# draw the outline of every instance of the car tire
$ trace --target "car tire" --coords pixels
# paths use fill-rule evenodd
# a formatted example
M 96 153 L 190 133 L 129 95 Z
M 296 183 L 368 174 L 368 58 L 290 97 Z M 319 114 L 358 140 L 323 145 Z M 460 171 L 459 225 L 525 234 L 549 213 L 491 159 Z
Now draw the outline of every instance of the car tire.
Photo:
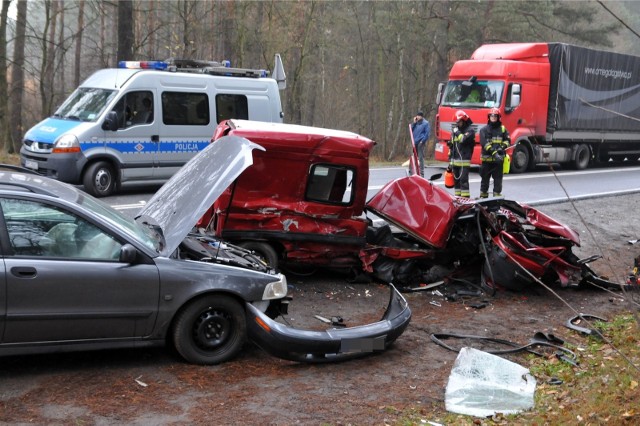
M 531 158 L 529 151 L 525 145 L 520 143 L 515 146 L 511 157 L 510 172 L 513 173 L 523 173 L 530 169 L 530 164 Z
M 208 365 L 217 364 L 230 360 L 239 352 L 246 339 L 246 316 L 243 306 L 230 296 L 220 295 L 208 295 L 192 302 L 179 312 L 176 318 L 173 329 L 173 340 L 175 348 L 180 355 L 187 361 L 194 364 Z
M 83 184 L 86 192 L 96 197 L 105 197 L 111 195 L 115 190 L 117 181 L 114 169 L 107 161 L 98 161 L 90 165 L 84 174 L 83 179 Z
M 279 259 L 277 254 L 274 248 L 270 244 L 262 242 L 245 242 L 238 245 L 246 249 L 254 252 L 258 258 L 267 264 L 267 265 L 275 270 L 278 270 L 279 264 Z

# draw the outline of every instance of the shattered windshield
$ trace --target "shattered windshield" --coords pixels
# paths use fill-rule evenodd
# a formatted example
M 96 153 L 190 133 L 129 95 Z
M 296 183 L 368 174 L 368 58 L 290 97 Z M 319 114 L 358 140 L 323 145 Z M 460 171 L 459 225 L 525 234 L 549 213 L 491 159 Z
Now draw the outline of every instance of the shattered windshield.
M 450 80 L 446 86 L 442 103 L 443 106 L 464 107 L 499 107 L 504 87 L 504 82 L 500 81 L 476 80 L 472 82 L 468 80 Z
M 95 88 L 79 88 L 58 108 L 53 117 L 73 120 L 89 122 L 95 121 L 118 92 L 115 90 L 111 90 Z

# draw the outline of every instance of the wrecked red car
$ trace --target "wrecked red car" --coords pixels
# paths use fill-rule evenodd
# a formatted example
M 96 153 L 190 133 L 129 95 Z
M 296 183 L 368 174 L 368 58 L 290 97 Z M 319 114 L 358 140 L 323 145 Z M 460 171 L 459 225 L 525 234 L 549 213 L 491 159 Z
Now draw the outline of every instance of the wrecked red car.
M 217 126 L 212 142 L 228 134 L 245 138 L 263 147 L 264 151 L 254 151 L 254 162 L 215 203 L 199 223 L 217 237 L 252 250 L 272 266 L 283 268 L 302 265 L 349 269 L 357 273 L 364 273 L 404 289 L 412 289 L 467 274 L 476 277 L 487 290 L 494 291 L 499 287 L 517 290 L 537 280 L 566 287 L 589 283 L 608 286 L 618 285 L 597 277 L 587 264 L 597 258 L 577 259 L 571 248 L 580 244 L 578 233 L 533 208 L 505 199 L 472 200 L 456 197 L 416 174 L 390 182 L 367 202 L 366 198 L 369 175 L 369 155 L 375 144 L 372 140 L 350 132 L 294 125 L 228 120 Z

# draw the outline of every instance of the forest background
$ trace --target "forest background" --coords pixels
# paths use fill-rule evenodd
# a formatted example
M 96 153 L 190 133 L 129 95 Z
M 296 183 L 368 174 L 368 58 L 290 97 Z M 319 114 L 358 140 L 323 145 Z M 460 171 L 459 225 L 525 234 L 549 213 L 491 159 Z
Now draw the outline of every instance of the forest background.
M 524 42 L 563 42 L 640 56 L 640 1 L 499 1 L 300 1 L 110 0 L 2 0 L 0 24 L 0 153 L 18 153 L 25 130 L 52 113 L 81 82 L 97 69 L 116 66 L 119 60 L 163 60 L 169 58 L 216 60 L 230 59 L 233 67 L 272 69 L 274 54 L 281 53 L 287 75 L 287 89 L 281 93 L 286 122 L 353 131 L 376 140 L 374 158 L 387 161 L 407 158 L 410 149 L 408 124 L 418 110 L 423 110 L 433 127 L 437 106 L 435 102 L 438 83 L 445 80 L 454 61 L 469 57 L 476 48 L 485 43 Z

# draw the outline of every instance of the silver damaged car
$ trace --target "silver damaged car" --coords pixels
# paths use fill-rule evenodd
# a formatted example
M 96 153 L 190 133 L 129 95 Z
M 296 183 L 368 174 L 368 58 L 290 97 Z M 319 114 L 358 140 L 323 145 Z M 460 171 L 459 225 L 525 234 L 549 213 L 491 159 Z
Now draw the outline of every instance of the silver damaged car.
M 323 362 L 352 358 L 387 349 L 402 334 L 411 319 L 411 312 L 403 296 L 392 286 L 387 310 L 380 321 L 358 327 L 312 331 L 296 329 L 276 321 L 277 316 L 286 314 L 289 301 L 286 277 L 272 270 L 254 253 L 216 239 L 193 227 L 212 204 L 252 162 L 252 151 L 263 147 L 236 136 L 226 136 L 211 144 L 189 162 L 155 194 L 134 220 L 72 186 L 10 166 L 0 166 L 0 238 L 5 280 L 0 282 L 0 355 L 12 355 L 95 349 L 173 345 L 186 361 L 197 364 L 216 364 L 234 358 L 247 339 L 274 356 L 301 362 Z

